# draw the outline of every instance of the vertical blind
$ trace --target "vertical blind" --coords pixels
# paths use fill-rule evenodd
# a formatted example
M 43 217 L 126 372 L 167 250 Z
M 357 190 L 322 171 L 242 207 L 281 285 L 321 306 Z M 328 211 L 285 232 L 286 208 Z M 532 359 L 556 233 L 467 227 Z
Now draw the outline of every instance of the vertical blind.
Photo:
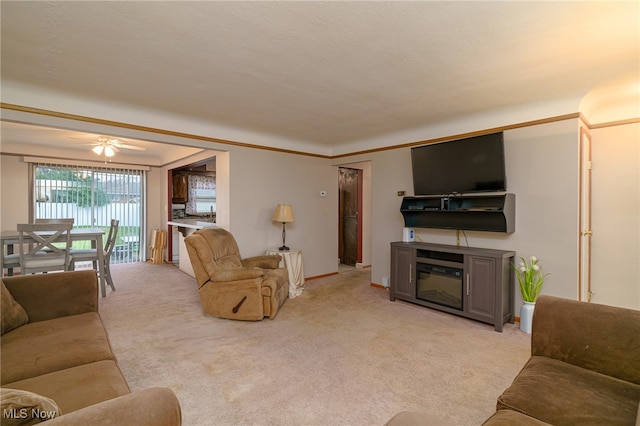
M 98 227 L 103 229 L 107 235 L 112 218 L 120 221 L 115 247 L 111 259 L 111 263 L 126 263 L 140 261 L 144 253 L 144 200 L 146 175 L 144 170 L 57 164 L 33 163 L 34 188 L 33 193 L 34 218 L 75 218 L 74 227 Z M 73 243 L 75 247 L 84 242 Z

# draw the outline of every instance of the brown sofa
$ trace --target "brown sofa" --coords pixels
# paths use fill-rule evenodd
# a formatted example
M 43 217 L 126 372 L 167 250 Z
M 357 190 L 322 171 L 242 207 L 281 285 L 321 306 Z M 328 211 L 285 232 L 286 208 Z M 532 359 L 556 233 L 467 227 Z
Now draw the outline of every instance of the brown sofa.
M 498 399 L 496 413 L 486 421 L 484 425 L 591 425 L 640 425 L 640 311 L 582 302 L 542 295 L 537 301 L 534 313 L 531 340 L 531 357 L 510 386 Z
M 540 426 L 544 425 L 569 426 L 592 426 L 617 425 L 640 426 L 640 311 L 582 302 L 549 296 L 540 296 L 537 300 L 533 320 L 531 340 L 531 357 L 511 384 L 498 399 L 496 411 L 482 426 Z M 454 425 L 448 419 L 434 417 L 424 413 L 402 412 L 390 419 L 385 426 L 435 426 Z
M 288 297 L 288 274 L 286 268 L 278 268 L 282 258 L 278 255 L 264 255 L 241 259 L 239 248 L 232 234 L 221 228 L 204 228 L 193 233 L 184 240 L 194 272 L 204 313 L 223 318 L 254 321 L 261 320 L 265 317 L 275 318 L 278 310 Z
M 119 368 L 106 331 L 98 311 L 98 279 L 93 270 L 19 276 L 2 279 L 2 328 L 1 345 L 2 425 L 36 423 L 49 416 L 48 424 L 73 425 L 104 424 L 181 425 L 181 411 L 179 403 L 173 392 L 166 388 L 151 388 L 132 393 Z

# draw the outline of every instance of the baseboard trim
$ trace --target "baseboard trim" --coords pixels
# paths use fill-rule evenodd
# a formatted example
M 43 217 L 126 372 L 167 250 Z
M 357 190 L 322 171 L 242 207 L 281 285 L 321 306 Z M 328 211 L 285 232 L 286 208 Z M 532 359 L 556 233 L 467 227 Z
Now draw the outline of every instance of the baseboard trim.
M 338 273 L 340 272 L 331 272 L 333 273 L 329 273 L 315 276 L 309 277 L 305 277 L 305 281 L 309 281 L 322 278 L 331 276 L 340 274 Z

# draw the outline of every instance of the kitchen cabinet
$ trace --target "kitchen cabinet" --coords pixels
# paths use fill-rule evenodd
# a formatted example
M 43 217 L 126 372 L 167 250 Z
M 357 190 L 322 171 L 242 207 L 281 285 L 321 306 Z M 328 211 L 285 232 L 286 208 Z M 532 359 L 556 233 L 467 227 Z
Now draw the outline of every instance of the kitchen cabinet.
M 173 238 L 177 238 L 177 250 L 175 247 L 174 249 L 172 262 L 177 263 L 180 270 L 193 277 L 195 276 L 189 257 L 184 239 L 196 231 L 205 228 L 216 227 L 215 223 L 198 219 L 174 219 L 166 223 L 171 230 Z
M 172 203 L 188 203 L 188 176 L 185 174 L 174 174 L 172 178 Z

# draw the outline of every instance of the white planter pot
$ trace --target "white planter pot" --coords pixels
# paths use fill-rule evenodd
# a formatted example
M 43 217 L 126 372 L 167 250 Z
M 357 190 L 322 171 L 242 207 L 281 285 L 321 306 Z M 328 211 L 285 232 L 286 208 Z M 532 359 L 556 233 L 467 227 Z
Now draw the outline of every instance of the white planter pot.
M 535 302 L 524 302 L 521 308 L 520 317 L 520 329 L 526 333 L 531 334 L 532 330 L 532 325 L 533 317 L 535 306 Z

